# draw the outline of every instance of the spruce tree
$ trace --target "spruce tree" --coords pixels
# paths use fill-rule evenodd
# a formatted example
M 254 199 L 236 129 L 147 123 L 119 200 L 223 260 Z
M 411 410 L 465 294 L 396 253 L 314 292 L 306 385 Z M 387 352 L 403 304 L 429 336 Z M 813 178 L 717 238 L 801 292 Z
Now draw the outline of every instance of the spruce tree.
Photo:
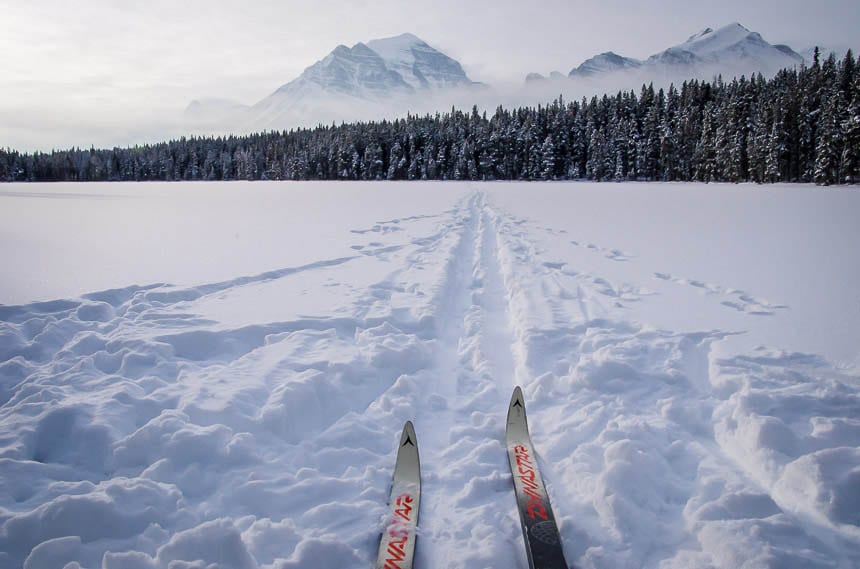
M 843 146 L 842 159 L 842 178 L 840 182 L 851 184 L 857 183 L 860 179 L 860 96 L 855 95 L 850 105 L 848 106 L 847 115 L 841 126 Z M 854 84 L 860 84 L 860 75 L 854 79 Z
M 840 134 L 838 122 L 838 93 L 833 92 L 825 102 L 818 132 L 818 143 L 816 147 L 816 154 L 813 178 L 816 184 L 826 186 L 835 183 L 838 179 L 839 154 L 838 149 Z
M 541 178 L 544 180 L 552 180 L 555 176 L 555 145 L 553 141 L 552 135 L 548 135 L 545 140 L 541 148 L 542 162 L 542 167 Z

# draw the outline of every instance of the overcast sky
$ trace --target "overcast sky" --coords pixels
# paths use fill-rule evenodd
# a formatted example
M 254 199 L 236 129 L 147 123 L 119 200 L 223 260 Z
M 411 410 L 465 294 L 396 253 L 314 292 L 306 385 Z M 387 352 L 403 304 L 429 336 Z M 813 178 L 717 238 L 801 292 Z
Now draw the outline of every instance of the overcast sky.
M 690 0 L 436 0 L 423 2 L 388 0 L 80 0 L 0 0 L 0 147 L 11 146 L 27 150 L 47 145 L 106 144 L 111 134 L 145 121 L 153 129 L 170 113 L 179 113 L 192 98 L 225 97 L 253 104 L 336 47 L 410 31 L 461 62 L 472 79 L 493 84 L 522 81 L 527 72 L 568 71 L 588 57 L 606 50 L 641 58 L 678 43 L 703 27 L 717 27 L 736 21 L 761 34 L 771 43 L 786 43 L 798 50 L 817 44 L 840 47 L 857 44 L 860 0 L 726 0 L 697 2 Z M 77 130 L 95 133 L 92 141 L 72 138 Z

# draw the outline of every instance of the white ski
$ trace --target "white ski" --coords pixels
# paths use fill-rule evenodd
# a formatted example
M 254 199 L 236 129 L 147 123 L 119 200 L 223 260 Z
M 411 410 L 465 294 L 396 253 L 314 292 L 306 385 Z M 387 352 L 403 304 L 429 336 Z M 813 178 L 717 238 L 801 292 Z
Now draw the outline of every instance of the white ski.
M 413 564 L 420 499 L 420 466 L 416 435 L 411 421 L 407 421 L 404 427 L 398 449 L 391 493 L 389 503 L 390 510 L 382 536 L 375 569 L 411 569 Z
M 512 396 L 507 416 L 506 443 L 528 560 L 530 569 L 568 569 L 563 553 L 559 533 L 545 487 L 539 471 L 528 429 L 525 405 L 521 388 L 516 386 Z

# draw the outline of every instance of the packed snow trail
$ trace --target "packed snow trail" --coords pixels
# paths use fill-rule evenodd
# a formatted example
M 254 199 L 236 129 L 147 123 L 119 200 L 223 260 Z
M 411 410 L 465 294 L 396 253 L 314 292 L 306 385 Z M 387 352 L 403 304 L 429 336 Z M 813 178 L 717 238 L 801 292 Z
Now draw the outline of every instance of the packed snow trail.
M 506 551 L 505 557 L 524 558 L 524 554 L 511 537 L 514 519 L 510 516 L 512 501 L 505 471 L 505 452 L 499 435 L 504 426 L 505 393 L 511 384 L 512 362 L 509 355 L 512 348 L 506 309 L 506 297 L 499 272 L 493 227 L 489 223 L 485 196 L 475 193 L 469 202 L 469 213 L 464 221 L 460 241 L 448 264 L 448 276 L 439 305 L 440 319 L 438 323 L 439 350 L 438 365 L 426 374 L 427 390 L 417 405 L 418 422 L 428 429 L 430 453 L 426 490 L 425 513 L 431 521 L 423 525 L 421 551 L 417 561 L 427 567 L 459 567 L 490 566 Z M 497 525 L 503 519 L 507 531 L 499 532 Z
M 860 562 L 860 387 L 855 368 L 835 366 L 822 357 L 769 348 L 735 351 L 727 345 L 742 330 L 710 326 L 712 312 L 753 323 L 791 309 L 741 289 L 681 275 L 630 247 L 589 240 L 511 211 L 511 194 L 474 185 L 439 207 L 342 230 L 352 252 L 197 286 L 146 285 L 96 292 L 72 299 L 0 307 L 0 567 L 160 568 L 178 567 L 350 569 L 373 565 L 384 524 L 395 453 L 404 421 L 412 420 L 421 445 L 422 497 L 415 567 L 527 567 L 504 443 L 505 415 L 513 385 L 523 385 L 537 459 L 560 526 L 566 559 L 578 568 L 856 567 Z M 703 324 L 698 330 L 668 330 L 644 324 L 647 307 L 666 298 L 680 303 L 695 293 Z

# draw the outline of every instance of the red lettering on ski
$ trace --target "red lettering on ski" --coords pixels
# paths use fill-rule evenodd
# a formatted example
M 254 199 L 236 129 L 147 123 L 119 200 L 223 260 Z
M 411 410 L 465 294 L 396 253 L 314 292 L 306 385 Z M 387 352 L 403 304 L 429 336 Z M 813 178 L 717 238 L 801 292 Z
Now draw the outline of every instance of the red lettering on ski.
M 386 552 L 388 556 L 385 560 L 384 569 L 403 569 L 400 563 L 406 558 L 406 544 L 409 538 L 409 533 L 407 529 L 397 529 L 396 527 L 388 533 L 392 538 L 396 538 L 389 542 Z
M 537 476 L 535 468 L 530 458 L 528 449 L 525 446 L 519 445 L 514 446 L 514 453 L 516 458 L 517 470 L 523 491 L 527 498 L 526 510 L 529 517 L 533 520 L 537 518 L 544 520 L 548 520 L 548 513 L 540 487 L 536 481 Z
M 413 499 L 410 494 L 404 493 L 399 496 L 396 500 L 396 507 L 394 511 L 394 514 L 409 523 L 413 508 L 411 504 L 413 503 Z
M 410 528 L 412 523 L 411 516 L 413 509 L 414 498 L 408 493 L 403 493 L 396 498 L 394 512 L 395 519 L 389 527 L 388 535 L 391 539 L 387 545 L 384 569 L 403 569 L 401 562 L 406 558 L 406 549 L 410 534 Z

